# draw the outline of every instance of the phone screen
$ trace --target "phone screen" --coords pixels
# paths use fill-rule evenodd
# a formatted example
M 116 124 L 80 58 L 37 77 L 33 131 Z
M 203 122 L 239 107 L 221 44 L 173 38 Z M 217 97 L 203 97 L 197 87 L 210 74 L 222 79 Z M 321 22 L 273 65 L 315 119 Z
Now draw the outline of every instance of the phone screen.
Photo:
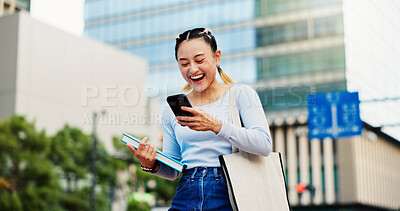
M 176 117 L 177 116 L 194 116 L 192 113 L 182 110 L 181 107 L 182 106 L 192 107 L 186 95 L 184 94 L 179 94 L 177 95 L 168 96 L 167 98 L 167 101 L 172 110 Z

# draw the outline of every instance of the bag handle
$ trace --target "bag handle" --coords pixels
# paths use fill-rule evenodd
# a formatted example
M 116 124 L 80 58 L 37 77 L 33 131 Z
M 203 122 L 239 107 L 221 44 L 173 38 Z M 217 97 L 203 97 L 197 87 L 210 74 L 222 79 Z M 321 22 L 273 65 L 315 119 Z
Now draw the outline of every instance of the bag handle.
M 237 106 L 236 97 L 236 89 L 241 85 L 239 84 L 232 86 L 229 91 L 229 117 L 230 123 L 239 127 L 241 127 L 241 122 L 240 117 L 239 110 Z M 239 151 L 240 150 L 232 145 L 232 152 L 234 153 Z

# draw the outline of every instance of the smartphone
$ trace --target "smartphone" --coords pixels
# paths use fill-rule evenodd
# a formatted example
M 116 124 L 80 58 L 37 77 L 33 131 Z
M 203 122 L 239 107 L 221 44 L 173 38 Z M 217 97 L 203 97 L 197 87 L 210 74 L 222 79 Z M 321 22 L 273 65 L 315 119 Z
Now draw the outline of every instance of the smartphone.
M 184 94 L 178 94 L 176 95 L 172 95 L 167 97 L 167 101 L 172 110 L 176 117 L 177 116 L 194 116 L 192 113 L 182 110 L 181 107 L 182 106 L 192 107 L 186 95 Z

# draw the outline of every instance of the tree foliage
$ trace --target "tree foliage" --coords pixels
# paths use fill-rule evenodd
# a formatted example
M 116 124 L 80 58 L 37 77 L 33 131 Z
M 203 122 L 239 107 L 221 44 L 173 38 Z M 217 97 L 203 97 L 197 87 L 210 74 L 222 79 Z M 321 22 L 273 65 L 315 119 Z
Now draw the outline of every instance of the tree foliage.
M 118 137 L 114 137 L 113 140 L 115 148 L 122 154 L 125 161 L 128 164 L 136 165 L 136 170 L 135 175 L 131 175 L 135 177 L 133 185 L 130 180 L 127 185 L 134 186 L 133 190 L 138 191 L 142 186 L 145 190 L 145 192 L 150 193 L 154 195 L 157 202 L 161 202 L 162 206 L 168 205 L 172 200 L 173 196 L 174 197 L 179 180 L 179 178 L 173 181 L 167 180 L 154 175 L 148 173 L 141 170 L 139 160 L 135 158 L 131 151 L 125 145 L 121 143 L 120 139 Z M 134 136 L 141 140 L 144 136 Z M 152 181 L 154 185 L 148 185 L 152 182 L 149 181 Z M 138 203 L 136 200 L 131 203 Z
M 139 201 L 135 199 L 131 199 L 133 200 L 128 201 L 128 205 L 127 210 L 130 211 L 150 211 L 151 209 L 147 202 Z
M 52 137 L 52 141 L 50 155 L 51 160 L 58 166 L 61 168 L 60 173 L 66 182 L 66 186 L 61 198 L 60 202 L 65 209 L 70 210 L 88 210 L 90 198 L 91 172 L 90 173 L 92 159 L 91 156 L 93 144 L 92 137 L 84 133 L 78 128 L 76 128 L 66 125 Z M 97 145 L 96 174 L 96 190 L 102 190 L 96 192 L 96 206 L 97 210 L 109 210 L 110 206 L 110 193 L 112 186 L 115 186 L 116 175 L 115 174 L 116 170 L 121 168 L 123 161 L 120 160 L 113 157 L 108 154 L 103 144 L 99 141 Z M 77 185 L 81 183 L 85 185 Z
M 0 210 L 61 210 L 58 201 L 61 190 L 55 168 L 54 164 L 46 157 L 50 147 L 50 139 L 46 136 L 45 131 L 37 132 L 33 123 L 27 122 L 25 118 L 20 116 L 13 116 L 0 122 L 0 177 L 3 182 L 0 186 Z
M 146 192 L 153 193 L 154 193 L 155 196 L 157 201 L 162 201 L 165 203 L 161 205 L 163 205 L 167 204 L 172 201 L 176 191 L 176 188 L 179 182 L 179 178 L 173 181 L 167 180 L 154 175 L 150 174 L 146 172 L 142 171 L 139 164 L 137 168 L 136 169 L 136 173 L 137 179 L 136 186 L 137 188 L 142 187 L 144 187 Z M 156 182 L 154 186 L 149 185 L 149 181 L 152 181 Z
M 57 132 L 57 133 L 52 139 L 51 145 L 50 158 L 52 162 L 61 168 L 61 173 L 67 184 L 67 192 L 70 193 L 72 192 L 72 184 L 76 182 L 81 179 L 85 179 L 89 172 L 91 159 L 90 158 L 90 154 L 92 150 L 92 145 L 90 136 L 86 135 L 80 130 L 76 128 L 72 128 L 65 124 L 64 128 Z
M 52 137 L 47 137 L 44 131 L 37 132 L 34 123 L 28 122 L 23 116 L 12 116 L 0 122 L 0 210 L 89 210 L 91 179 L 90 169 L 92 146 L 93 142 L 91 136 L 84 133 L 79 129 L 66 125 Z M 126 167 L 125 162 L 109 155 L 100 140 L 97 153 L 96 196 L 96 210 L 110 210 L 112 194 L 116 178 L 115 174 L 116 170 Z
M 44 131 L 38 131 L 35 127 L 34 122 L 28 122 L 25 117 L 15 115 L 0 121 L 0 210 L 71 210 L 89 210 L 90 192 L 92 174 L 90 170 L 93 141 L 91 136 L 83 132 L 78 128 L 66 125 L 62 128 L 52 137 L 48 137 Z M 96 167 L 97 165 L 96 184 L 96 210 L 110 210 L 114 189 L 118 187 L 116 181 L 116 171 L 121 170 L 126 170 L 129 165 L 136 165 L 138 169 L 127 184 L 132 186 L 131 190 L 136 191 L 141 187 L 147 192 L 155 195 L 157 201 L 164 201 L 163 205 L 168 204 L 174 195 L 178 180 L 172 182 L 149 174 L 140 170 L 140 164 L 127 147 L 120 142 L 119 138 L 113 137 L 114 145 L 118 152 L 117 156 L 110 156 L 102 143 L 98 140 Z M 129 202 L 128 210 L 149 210 L 148 203 L 136 201 Z M 149 181 L 153 181 L 153 185 L 148 185 Z

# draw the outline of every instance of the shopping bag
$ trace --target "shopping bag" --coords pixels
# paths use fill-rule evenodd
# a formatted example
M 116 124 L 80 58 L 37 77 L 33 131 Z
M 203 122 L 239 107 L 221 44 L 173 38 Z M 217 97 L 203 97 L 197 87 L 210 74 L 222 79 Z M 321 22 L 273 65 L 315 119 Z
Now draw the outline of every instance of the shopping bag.
M 271 152 L 269 156 L 265 157 L 243 152 L 239 152 L 227 155 L 222 155 L 219 157 L 225 180 L 231 205 L 233 210 L 247 211 L 258 210 L 256 211 L 271 210 L 290 210 L 287 196 L 286 185 L 281 160 L 280 153 Z
M 220 155 L 219 158 L 223 172 L 223 174 L 228 191 L 229 199 L 233 210 L 247 211 L 278 210 L 290 210 L 281 156 L 280 153 L 271 152 L 267 157 L 256 155 L 242 151 L 236 152 L 237 148 L 233 148 L 234 153 L 227 155 Z M 236 85 L 230 92 L 230 105 L 229 109 L 230 117 L 230 121 L 237 126 L 241 126 L 241 123 L 238 109 L 236 103 L 236 96 L 235 91 Z

